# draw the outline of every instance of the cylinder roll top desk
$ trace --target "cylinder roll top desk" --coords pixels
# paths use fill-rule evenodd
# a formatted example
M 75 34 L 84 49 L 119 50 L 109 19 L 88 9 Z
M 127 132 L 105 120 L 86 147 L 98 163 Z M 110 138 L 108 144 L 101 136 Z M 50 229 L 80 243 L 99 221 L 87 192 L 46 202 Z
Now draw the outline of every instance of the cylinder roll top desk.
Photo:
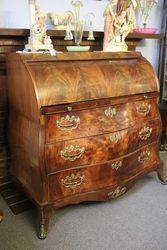
M 157 77 L 150 63 L 138 52 L 109 53 L 99 52 L 88 52 L 58 53 L 55 57 L 48 54 L 36 54 L 12 53 L 7 56 L 9 111 L 9 143 L 11 155 L 11 165 L 10 170 L 11 174 L 33 201 L 38 209 L 39 219 L 39 238 L 45 238 L 48 230 L 49 221 L 54 211 L 60 207 L 85 201 L 104 201 L 119 197 L 125 193 L 139 177 L 155 170 L 163 183 L 163 166 L 159 157 L 159 142 L 161 130 L 161 122 L 158 107 L 159 90 Z

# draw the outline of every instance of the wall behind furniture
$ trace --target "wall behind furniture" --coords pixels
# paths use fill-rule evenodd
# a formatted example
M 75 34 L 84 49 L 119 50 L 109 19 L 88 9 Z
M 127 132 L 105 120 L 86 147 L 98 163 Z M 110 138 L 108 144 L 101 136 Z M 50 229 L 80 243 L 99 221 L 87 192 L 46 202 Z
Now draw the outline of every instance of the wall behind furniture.
M 28 0 L 0 0 L 0 27 L 17 28 L 29 28 L 29 17 Z M 100 1 L 96 0 L 84 0 L 84 6 L 82 9 L 82 15 L 86 17 L 88 12 L 93 12 L 95 15 L 94 28 L 99 31 L 103 31 L 103 25 L 104 21 L 103 16 L 103 12 L 105 7 L 109 0 L 104 0 Z M 142 53 L 152 64 L 156 70 L 158 69 L 159 47 L 159 40 L 144 40 L 137 49 L 142 52 Z M 72 8 L 70 4 L 70 0 L 37 0 L 37 1 L 41 7 L 42 11 L 46 12 L 53 12 L 51 11 L 59 12 L 63 12 L 67 10 L 71 10 Z M 159 0 L 157 5 L 152 12 L 148 23 L 148 27 L 156 27 L 159 33 L 161 29 L 162 11 L 163 0 Z M 140 18 L 137 18 L 137 26 L 140 26 Z

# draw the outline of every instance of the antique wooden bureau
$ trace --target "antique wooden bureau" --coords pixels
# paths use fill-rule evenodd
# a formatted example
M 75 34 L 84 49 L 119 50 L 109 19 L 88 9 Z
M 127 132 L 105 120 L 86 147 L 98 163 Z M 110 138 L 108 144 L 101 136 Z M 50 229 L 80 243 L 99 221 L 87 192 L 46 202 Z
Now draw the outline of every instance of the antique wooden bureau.
M 22 186 L 26 192 L 36 205 L 39 213 L 39 238 L 46 238 L 50 217 L 57 208 L 70 204 L 75 204 L 80 202 L 96 200 L 100 201 L 112 199 L 124 194 L 132 185 L 137 178 L 151 171 L 157 171 L 161 181 L 163 182 L 163 166 L 159 157 L 159 139 L 161 131 L 161 121 L 157 106 L 159 93 L 158 88 L 158 81 L 152 66 L 137 52 L 115 53 L 91 52 L 87 53 L 60 53 L 53 57 L 48 54 L 31 54 L 15 53 L 9 54 L 7 58 L 8 80 L 8 89 L 10 109 L 9 122 L 9 141 L 11 156 L 11 174 Z

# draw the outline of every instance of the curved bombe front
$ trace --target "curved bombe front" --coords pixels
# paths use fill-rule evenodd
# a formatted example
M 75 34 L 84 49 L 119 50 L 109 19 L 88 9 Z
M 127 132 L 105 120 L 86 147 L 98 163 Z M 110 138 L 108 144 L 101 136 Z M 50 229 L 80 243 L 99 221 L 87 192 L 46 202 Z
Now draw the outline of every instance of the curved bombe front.
M 23 54 L 11 54 L 7 56 L 8 76 L 8 87 L 10 107 L 9 128 L 9 143 L 12 156 L 11 167 L 11 173 L 22 185 L 25 191 L 37 206 L 39 214 L 39 238 L 45 238 L 47 233 L 50 218 L 54 210 L 65 205 L 78 203 L 91 200 L 107 200 L 121 196 L 129 189 L 137 178 L 151 171 L 158 171 L 159 176 L 163 181 L 163 170 L 158 151 L 159 140 L 161 129 L 161 123 L 157 105 L 159 96 L 157 78 L 150 64 L 138 52 L 116 53 L 109 53 L 95 52 L 93 53 L 62 53 L 54 57 L 49 55 Z

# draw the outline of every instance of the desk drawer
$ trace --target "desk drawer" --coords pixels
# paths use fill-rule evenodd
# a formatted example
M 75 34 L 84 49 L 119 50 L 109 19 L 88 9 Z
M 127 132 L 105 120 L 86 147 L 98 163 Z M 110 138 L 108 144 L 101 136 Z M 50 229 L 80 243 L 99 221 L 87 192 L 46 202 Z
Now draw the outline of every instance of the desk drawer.
M 101 189 L 110 186 L 114 185 L 118 185 L 122 182 L 130 179 L 144 170 L 150 167 L 159 162 L 158 151 L 158 147 L 153 144 L 152 145 L 143 147 L 143 148 L 130 155 L 110 161 L 104 164 L 83 167 L 76 169 L 66 170 L 50 176 L 48 177 L 50 192 L 50 198 L 52 201 L 61 198 L 74 195 L 88 191 Z
M 113 133 L 110 133 L 98 136 L 83 138 L 82 139 L 70 140 L 50 145 L 46 145 L 45 151 L 46 167 L 48 174 L 52 173 L 66 169 L 73 168 L 79 166 L 96 164 L 108 161 L 126 154 L 128 154 L 138 149 L 138 148 L 151 143 L 151 142 L 158 141 L 158 137 L 160 132 L 160 127 L 159 120 L 153 120 L 136 127 L 133 127 Z
M 110 105 L 98 108 L 87 109 L 71 111 L 50 115 L 46 115 L 46 143 L 52 143 L 60 141 L 78 138 L 96 135 L 115 131 L 124 129 L 134 125 L 135 122 L 140 120 L 143 121 L 150 119 L 154 119 L 158 117 L 157 102 L 155 97 L 151 99 L 136 101 L 132 102 L 123 104 Z M 69 110 L 74 108 L 68 107 Z

